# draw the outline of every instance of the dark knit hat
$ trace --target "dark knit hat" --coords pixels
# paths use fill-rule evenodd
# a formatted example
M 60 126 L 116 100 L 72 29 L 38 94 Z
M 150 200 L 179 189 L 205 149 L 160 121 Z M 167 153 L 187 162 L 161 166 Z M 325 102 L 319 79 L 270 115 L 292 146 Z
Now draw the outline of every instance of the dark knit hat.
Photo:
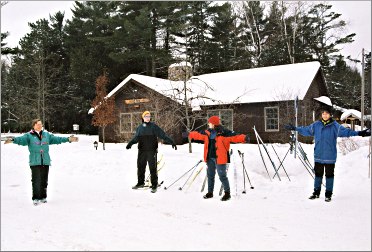
M 208 123 L 212 123 L 214 125 L 220 125 L 220 118 L 217 116 L 212 116 L 208 119 Z
M 328 106 L 324 106 L 320 107 L 320 113 L 326 112 L 330 114 L 331 115 L 333 114 L 333 110 L 332 107 Z

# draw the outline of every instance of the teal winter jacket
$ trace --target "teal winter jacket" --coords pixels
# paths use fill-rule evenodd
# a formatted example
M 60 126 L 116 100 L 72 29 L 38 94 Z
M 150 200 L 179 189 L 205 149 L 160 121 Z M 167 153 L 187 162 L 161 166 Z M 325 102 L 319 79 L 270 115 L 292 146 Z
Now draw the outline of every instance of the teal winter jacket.
M 31 131 L 19 137 L 15 137 L 13 143 L 20 145 L 25 146 L 27 145 L 30 153 L 29 156 L 29 166 L 44 165 L 51 165 L 51 160 L 49 154 L 49 145 L 54 144 L 59 144 L 64 143 L 69 141 L 69 137 L 59 137 L 52 134 L 46 131 L 41 131 L 41 138 L 35 130 L 31 130 Z

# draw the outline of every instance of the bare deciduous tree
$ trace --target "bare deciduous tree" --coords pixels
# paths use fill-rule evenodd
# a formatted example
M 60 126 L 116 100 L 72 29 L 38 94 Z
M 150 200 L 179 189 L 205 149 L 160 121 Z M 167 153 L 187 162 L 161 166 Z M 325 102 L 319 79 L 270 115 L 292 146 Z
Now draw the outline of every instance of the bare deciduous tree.
M 106 98 L 107 94 L 106 87 L 109 82 L 106 71 L 103 75 L 99 76 L 96 81 L 96 96 L 91 104 L 94 109 L 92 123 L 92 125 L 97 126 L 102 128 L 103 146 L 103 150 L 105 150 L 105 127 L 110 124 L 114 123 L 117 119 L 115 112 L 115 100 L 114 96 Z

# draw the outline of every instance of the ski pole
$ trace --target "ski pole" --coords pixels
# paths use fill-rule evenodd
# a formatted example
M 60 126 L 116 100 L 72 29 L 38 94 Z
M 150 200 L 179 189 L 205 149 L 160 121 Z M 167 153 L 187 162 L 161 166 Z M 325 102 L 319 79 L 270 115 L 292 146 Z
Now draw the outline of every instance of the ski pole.
M 256 135 L 262 144 L 262 146 L 264 149 L 269 159 L 272 164 L 273 168 L 277 175 L 280 181 L 281 181 L 281 179 L 278 173 L 275 165 L 269 154 L 268 150 L 267 150 L 266 146 L 265 146 L 263 141 L 256 131 L 255 130 Z
M 242 193 L 245 194 L 246 192 L 246 185 L 245 178 L 244 167 L 242 166 L 243 177 L 244 189 Z M 239 155 L 241 158 L 239 150 L 238 153 L 239 151 Z
M 194 165 L 194 170 L 193 170 L 188 178 L 185 182 L 182 187 L 179 187 L 179 190 L 182 190 L 188 181 L 191 177 L 194 172 L 195 168 L 196 170 L 197 164 L 195 167 Z M 198 165 L 200 163 L 199 161 Z
M 188 191 L 192 184 L 195 180 L 196 178 L 201 172 L 204 167 L 202 166 L 196 173 L 190 182 L 186 190 L 187 191 Z
M 165 190 L 169 188 L 170 187 L 184 176 L 198 165 L 203 161 L 201 160 L 199 161 L 198 162 L 198 163 L 186 172 L 180 177 L 170 185 L 168 187 L 164 187 Z
M 264 158 L 262 154 L 262 152 L 260 146 L 260 142 L 259 142 L 257 134 L 259 133 L 256 132 L 255 125 L 254 128 L 252 129 L 254 129 L 257 142 L 257 146 L 258 146 L 262 161 L 263 161 L 264 166 L 266 170 L 270 180 L 272 181 L 271 177 L 268 171 L 266 164 L 264 160 Z
M 246 169 L 245 167 L 244 160 L 244 153 L 241 153 L 238 149 L 239 156 L 241 156 L 242 161 L 243 169 L 246 175 L 251 187 L 249 188 L 254 189 L 254 187 L 252 185 Z
M 207 178 L 207 174 L 206 174 L 202 185 L 201 192 L 203 192 L 205 187 Z
M 284 158 L 282 162 L 279 157 L 279 156 L 276 151 L 273 145 L 271 145 L 280 163 L 279 167 L 278 167 L 277 171 L 279 170 L 282 165 L 283 169 L 285 172 L 289 180 L 290 181 L 291 181 L 284 167 L 284 166 L 283 164 Z M 284 156 L 287 156 L 288 152 L 287 150 L 287 154 Z M 275 174 L 273 178 L 274 178 L 276 174 Z
M 237 186 L 238 188 L 237 183 L 237 170 L 235 158 L 232 154 L 233 154 L 233 150 L 231 148 L 231 157 L 233 158 L 234 170 L 234 176 L 235 190 L 235 194 L 236 198 L 238 194 L 237 189 L 238 191 Z
M 221 184 L 219 192 L 219 196 L 223 195 L 222 194 L 223 188 L 223 184 Z
M 294 99 L 295 111 L 295 126 L 297 129 L 298 125 L 298 105 L 299 99 L 298 101 L 298 97 L 297 95 L 295 101 Z M 299 132 L 295 131 L 295 141 L 296 139 L 295 144 L 294 157 L 296 160 L 298 145 L 298 133 Z
M 219 196 L 223 195 L 222 194 L 223 188 L 224 190 L 223 184 L 221 184 L 219 192 Z M 229 164 L 225 165 L 227 166 L 226 169 L 226 173 L 227 173 L 229 168 Z
M 157 159 L 157 154 L 155 154 L 156 163 L 157 171 L 158 172 L 163 168 L 164 164 L 164 161 L 163 164 L 159 169 L 159 165 L 163 159 L 163 153 L 159 161 Z M 150 181 L 150 178 L 151 174 L 149 174 L 145 181 L 148 182 Z
M 278 171 L 280 168 L 281 165 L 282 167 L 282 165 L 284 162 L 287 156 L 291 149 L 291 147 L 290 147 L 284 157 L 283 160 L 281 160 L 279 159 L 280 163 L 280 167 L 279 165 Z M 276 174 L 274 174 L 273 178 L 275 178 Z

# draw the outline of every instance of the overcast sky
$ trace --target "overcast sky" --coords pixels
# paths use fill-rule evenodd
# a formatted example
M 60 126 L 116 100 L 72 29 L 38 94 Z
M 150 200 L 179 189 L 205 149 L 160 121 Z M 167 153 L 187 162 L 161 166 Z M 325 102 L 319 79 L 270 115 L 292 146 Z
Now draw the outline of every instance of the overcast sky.
M 9 36 L 5 41 L 9 47 L 15 47 L 18 43 L 19 39 L 26 35 L 30 30 L 28 26 L 28 22 L 33 23 L 42 18 L 49 19 L 49 14 L 53 14 L 59 11 L 65 11 L 65 17 L 70 20 L 72 16 L 71 8 L 73 7 L 73 1 L 9 1 L 6 5 L 1 8 L 1 32 L 10 32 Z M 347 33 L 355 32 L 357 34 L 352 45 L 345 45 L 341 52 L 345 56 L 349 55 L 353 58 L 361 59 L 361 52 L 363 47 L 366 51 L 371 51 L 371 1 L 327 1 L 333 6 L 332 10 L 343 15 L 340 17 L 347 22 L 348 26 Z

